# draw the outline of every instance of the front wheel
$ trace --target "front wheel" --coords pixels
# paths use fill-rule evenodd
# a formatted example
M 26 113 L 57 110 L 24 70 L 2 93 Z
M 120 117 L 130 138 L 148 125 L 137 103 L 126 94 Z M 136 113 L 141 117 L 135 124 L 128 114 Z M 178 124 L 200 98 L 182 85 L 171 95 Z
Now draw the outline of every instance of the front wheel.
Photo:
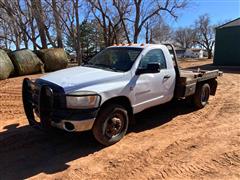
M 209 84 L 206 83 L 201 86 L 198 86 L 196 91 L 193 97 L 193 101 L 196 108 L 199 109 L 200 109 L 206 106 L 207 103 L 210 95 L 210 88 Z
M 119 105 L 110 105 L 105 107 L 100 111 L 98 116 L 95 121 L 92 131 L 94 136 L 97 141 L 106 146 L 112 145 L 113 144 L 121 140 L 127 132 L 129 120 L 127 110 L 123 107 Z

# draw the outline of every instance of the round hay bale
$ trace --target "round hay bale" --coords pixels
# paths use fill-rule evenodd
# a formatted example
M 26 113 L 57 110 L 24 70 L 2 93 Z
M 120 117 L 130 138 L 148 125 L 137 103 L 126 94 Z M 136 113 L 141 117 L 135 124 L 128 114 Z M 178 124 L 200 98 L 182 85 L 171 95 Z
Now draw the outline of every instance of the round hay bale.
M 11 61 L 11 60 L 7 54 L 4 50 L 0 49 L 0 80 L 7 79 L 12 72 L 14 71 L 14 67 Z
M 31 50 L 25 49 L 21 50 L 19 50 L 12 52 L 10 56 L 15 67 L 15 68 L 17 75 L 26 75 L 31 74 L 38 73 L 42 71 L 42 68 L 43 64 L 36 54 L 34 54 Z
M 44 66 L 46 71 L 53 71 L 63 69 L 67 67 L 68 63 L 68 57 L 64 49 L 60 48 L 52 48 L 50 49 L 44 49 L 37 51 L 37 54 L 43 62 L 45 66 Z

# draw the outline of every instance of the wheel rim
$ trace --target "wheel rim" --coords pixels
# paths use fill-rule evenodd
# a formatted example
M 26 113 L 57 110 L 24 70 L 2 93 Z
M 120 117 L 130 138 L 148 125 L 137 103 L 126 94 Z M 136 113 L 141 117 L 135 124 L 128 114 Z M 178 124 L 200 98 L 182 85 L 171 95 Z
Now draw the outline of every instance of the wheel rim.
M 108 138 L 112 138 L 118 136 L 122 131 L 125 123 L 124 122 L 124 116 L 122 114 L 115 112 L 117 113 L 115 113 L 107 120 L 106 125 L 105 133 Z
M 204 88 L 202 91 L 201 96 L 201 102 L 203 103 L 207 103 L 209 96 L 209 89 L 208 88 Z

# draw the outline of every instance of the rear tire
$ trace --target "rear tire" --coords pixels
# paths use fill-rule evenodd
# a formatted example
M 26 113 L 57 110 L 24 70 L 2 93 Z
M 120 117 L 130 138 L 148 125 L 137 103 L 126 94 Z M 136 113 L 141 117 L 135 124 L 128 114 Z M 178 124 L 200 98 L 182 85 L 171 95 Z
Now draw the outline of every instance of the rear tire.
M 126 109 L 122 106 L 116 104 L 114 105 L 109 105 L 105 107 L 100 111 L 98 116 L 95 121 L 92 131 L 94 136 L 96 140 L 105 146 L 109 146 L 113 144 L 114 144 L 122 139 L 126 133 L 128 128 L 129 120 L 128 114 Z
M 207 105 L 210 94 L 210 87 L 208 83 L 203 84 L 202 86 L 198 86 L 194 95 L 193 96 L 193 100 L 194 106 L 198 109 L 200 109 L 206 106 Z

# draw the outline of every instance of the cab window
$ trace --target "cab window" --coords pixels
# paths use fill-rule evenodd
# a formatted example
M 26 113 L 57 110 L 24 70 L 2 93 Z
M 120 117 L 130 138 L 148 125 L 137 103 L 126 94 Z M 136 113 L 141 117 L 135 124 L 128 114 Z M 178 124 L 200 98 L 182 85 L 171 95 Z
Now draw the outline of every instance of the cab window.
M 165 57 L 162 50 L 160 49 L 152 49 L 154 50 L 150 50 L 141 60 L 139 66 L 140 69 L 146 69 L 148 64 L 151 63 L 159 63 L 161 68 L 162 69 L 166 69 L 166 62 Z

